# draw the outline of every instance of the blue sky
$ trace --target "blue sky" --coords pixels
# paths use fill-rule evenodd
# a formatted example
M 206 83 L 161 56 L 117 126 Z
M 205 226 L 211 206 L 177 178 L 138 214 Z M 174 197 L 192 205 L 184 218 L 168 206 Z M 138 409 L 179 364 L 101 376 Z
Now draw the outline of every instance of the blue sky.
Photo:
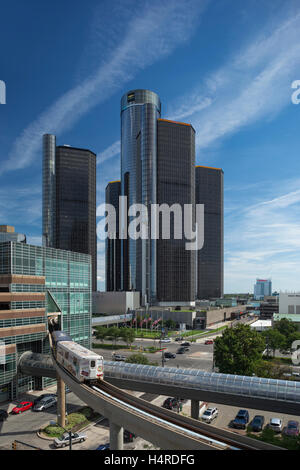
M 225 292 L 252 292 L 256 277 L 271 277 L 276 290 L 300 290 L 300 106 L 291 103 L 291 83 L 300 78 L 300 1 L 280 0 L 227 0 L 109 1 L 89 0 L 85 2 L 62 0 L 12 0 L 1 5 L 0 53 L 0 80 L 5 81 L 7 90 L 6 105 L 0 105 L 0 224 L 14 224 L 17 231 L 27 233 L 29 243 L 41 244 L 42 208 L 41 194 L 42 134 L 47 132 L 56 134 L 58 143 L 92 149 L 97 155 L 97 204 L 103 202 L 106 183 L 119 178 L 120 98 L 129 89 L 146 88 L 158 92 L 162 103 L 162 117 L 190 122 L 196 130 L 196 155 L 198 164 L 221 167 L 224 171 L 225 219 Z M 104 242 L 98 241 L 98 288 L 104 289 Z

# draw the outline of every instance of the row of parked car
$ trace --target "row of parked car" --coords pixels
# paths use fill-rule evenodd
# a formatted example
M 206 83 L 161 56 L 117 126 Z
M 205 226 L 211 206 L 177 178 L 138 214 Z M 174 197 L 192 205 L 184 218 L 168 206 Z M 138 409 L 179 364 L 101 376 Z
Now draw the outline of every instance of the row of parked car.
M 289 420 L 286 426 L 283 428 L 283 422 L 280 418 L 274 417 L 270 419 L 268 424 L 268 428 L 272 429 L 274 432 L 279 433 L 283 432 L 285 435 L 292 436 L 299 436 L 299 422 L 295 420 Z M 238 413 L 235 418 L 232 422 L 232 427 L 240 429 L 246 429 L 246 427 L 249 422 L 249 414 L 248 410 L 241 409 Z M 261 432 L 265 424 L 265 419 L 263 415 L 255 415 L 250 424 L 252 431 L 257 432 Z
M 24 400 L 19 402 L 11 411 L 11 414 L 19 414 L 29 409 L 36 411 L 43 411 L 57 404 L 57 398 L 56 394 L 43 394 L 33 401 Z M 8 417 L 8 412 L 4 410 L 0 410 L 0 421 L 6 420 Z

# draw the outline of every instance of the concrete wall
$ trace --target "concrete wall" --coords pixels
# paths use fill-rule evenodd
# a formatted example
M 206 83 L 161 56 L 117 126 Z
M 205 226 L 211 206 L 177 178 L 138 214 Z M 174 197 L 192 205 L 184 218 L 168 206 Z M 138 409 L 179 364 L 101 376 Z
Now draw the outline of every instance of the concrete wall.
M 123 314 L 127 313 L 128 309 L 132 310 L 136 309 L 140 307 L 140 292 L 93 292 L 93 308 L 92 310 L 93 314 L 104 314 L 110 315 L 117 314 Z
M 230 320 L 232 311 L 233 312 L 238 312 L 242 311 L 243 313 L 246 309 L 245 306 L 239 306 L 235 307 L 229 307 L 221 309 L 208 310 L 207 312 L 197 312 L 197 318 L 205 318 L 206 320 L 206 326 L 208 326 L 221 322 L 225 321 Z

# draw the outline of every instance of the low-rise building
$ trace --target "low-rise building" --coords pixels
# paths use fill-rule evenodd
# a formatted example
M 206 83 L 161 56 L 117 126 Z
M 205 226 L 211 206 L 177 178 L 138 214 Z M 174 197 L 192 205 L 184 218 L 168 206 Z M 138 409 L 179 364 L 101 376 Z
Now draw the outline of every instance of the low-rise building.
M 117 291 L 103 292 L 98 291 L 92 293 L 93 304 L 92 309 L 93 315 L 119 315 L 124 314 L 128 312 L 128 310 L 137 310 L 140 306 L 140 292 L 115 292 Z
M 282 314 L 300 314 L 300 293 L 280 293 L 279 296 L 279 313 Z

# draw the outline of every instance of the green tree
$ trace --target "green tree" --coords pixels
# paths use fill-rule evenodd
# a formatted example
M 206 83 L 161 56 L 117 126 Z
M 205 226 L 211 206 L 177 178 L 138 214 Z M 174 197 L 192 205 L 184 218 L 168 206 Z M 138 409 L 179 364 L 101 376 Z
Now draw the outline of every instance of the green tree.
M 267 348 L 272 350 L 273 351 L 273 355 L 275 358 L 275 353 L 276 349 L 281 349 L 285 347 L 286 338 L 284 336 L 278 329 L 269 329 L 262 332 L 262 335 L 265 339 Z
M 292 321 L 287 319 L 288 318 L 283 318 L 280 321 L 276 322 L 275 323 L 275 329 L 279 331 L 283 336 L 287 338 L 289 335 L 297 331 L 297 327 Z
M 100 326 L 101 327 L 97 327 L 96 335 L 96 339 L 98 339 L 103 343 L 104 340 L 108 333 L 108 329 L 106 327 Z
M 120 329 L 114 326 L 115 327 L 112 327 L 108 328 L 107 336 L 113 341 L 114 341 L 114 345 L 116 346 L 116 342 L 117 340 L 120 336 Z
M 133 354 L 127 357 L 126 362 L 130 363 L 143 364 L 147 365 L 151 364 L 147 357 L 141 353 L 135 353 L 137 354 Z
M 226 328 L 221 337 L 217 337 L 214 344 L 214 357 L 215 365 L 221 373 L 235 374 L 240 375 L 252 375 L 255 371 L 255 363 L 261 359 L 261 355 L 265 348 L 265 340 L 259 333 L 251 329 L 249 325 L 240 324 L 233 328 Z
M 121 328 L 120 331 L 120 336 L 125 343 L 126 341 L 127 347 L 128 345 L 132 346 L 131 345 L 134 340 L 136 335 L 135 333 L 135 330 L 130 328 Z
M 286 340 L 286 345 L 285 343 L 286 348 L 290 353 L 292 349 L 292 345 L 294 341 L 300 341 L 300 332 L 298 331 L 294 331 L 294 332 L 290 334 Z
M 170 319 L 169 319 L 165 321 L 165 326 L 169 329 L 174 330 L 176 326 L 176 322 L 174 320 Z

